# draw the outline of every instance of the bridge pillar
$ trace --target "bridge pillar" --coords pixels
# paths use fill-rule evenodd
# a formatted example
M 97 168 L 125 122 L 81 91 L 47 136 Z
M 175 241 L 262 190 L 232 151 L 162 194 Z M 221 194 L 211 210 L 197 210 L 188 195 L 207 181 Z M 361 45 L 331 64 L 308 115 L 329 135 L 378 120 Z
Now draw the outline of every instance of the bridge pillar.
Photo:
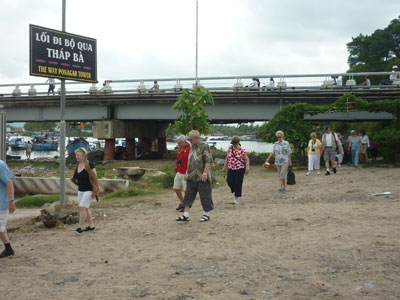
M 105 120 L 101 121 L 93 121 L 93 137 L 100 139 L 106 139 L 106 145 L 104 155 L 105 159 L 114 159 L 115 147 L 114 142 L 116 138 L 126 138 L 126 148 L 127 160 L 135 159 L 135 149 L 134 138 L 139 138 L 141 142 L 141 154 L 151 153 L 152 147 L 152 142 L 158 138 L 159 149 L 157 150 L 161 153 L 166 153 L 166 136 L 165 132 L 169 122 L 151 121 L 142 121 L 120 120 Z
M 167 142 L 166 137 L 161 137 L 163 138 L 158 138 L 158 150 L 159 152 L 164 154 L 167 153 Z
M 115 154 L 115 138 L 113 139 L 106 139 L 105 142 L 104 156 L 104 160 L 114 160 Z
M 126 156 L 127 160 L 135 160 L 136 156 L 135 141 L 135 139 L 131 138 L 126 138 Z
M 141 152 L 142 150 L 141 154 L 144 154 L 151 153 L 152 141 L 152 139 L 147 137 L 143 137 L 141 138 L 142 142 L 142 147 Z

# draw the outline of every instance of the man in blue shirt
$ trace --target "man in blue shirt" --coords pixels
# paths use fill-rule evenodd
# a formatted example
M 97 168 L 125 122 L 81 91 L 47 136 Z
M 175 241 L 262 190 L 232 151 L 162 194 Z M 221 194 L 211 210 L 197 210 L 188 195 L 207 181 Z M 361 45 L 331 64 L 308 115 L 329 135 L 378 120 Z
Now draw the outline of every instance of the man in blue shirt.
M 8 257 L 9 256 L 14 255 L 14 251 L 11 246 L 9 240 L 6 229 L 6 226 L 8 213 L 12 213 L 15 211 L 14 196 L 14 188 L 12 179 L 14 178 L 7 165 L 4 161 L 0 160 L 0 238 L 5 246 L 5 250 L 0 254 L 0 258 Z

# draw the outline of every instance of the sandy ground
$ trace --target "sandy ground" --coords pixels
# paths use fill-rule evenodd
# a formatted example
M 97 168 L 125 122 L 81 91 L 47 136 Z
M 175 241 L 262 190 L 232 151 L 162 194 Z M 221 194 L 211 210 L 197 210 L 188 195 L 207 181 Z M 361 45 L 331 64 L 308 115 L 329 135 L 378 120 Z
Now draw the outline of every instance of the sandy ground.
M 243 198 L 239 206 L 232 206 L 230 193 L 225 185 L 213 190 L 215 208 L 208 223 L 199 223 L 202 212 L 198 199 L 192 209 L 190 222 L 180 223 L 173 221 L 179 214 L 175 212 L 176 200 L 173 191 L 160 195 L 143 197 L 148 203 L 137 204 L 127 208 L 116 207 L 95 209 L 97 231 L 79 236 L 74 235 L 75 226 L 67 226 L 63 229 L 21 231 L 17 230 L 10 233 L 16 256 L 0 260 L 1 299 L 190 299 L 400 299 L 400 204 L 399 169 L 355 169 L 345 166 L 335 175 L 306 177 L 304 171 L 297 171 L 297 185 L 289 187 L 285 194 L 279 193 L 276 173 L 254 166 L 245 181 Z M 371 193 L 392 191 L 394 196 L 372 196 Z M 17 220 L 10 220 L 9 228 L 17 226 Z

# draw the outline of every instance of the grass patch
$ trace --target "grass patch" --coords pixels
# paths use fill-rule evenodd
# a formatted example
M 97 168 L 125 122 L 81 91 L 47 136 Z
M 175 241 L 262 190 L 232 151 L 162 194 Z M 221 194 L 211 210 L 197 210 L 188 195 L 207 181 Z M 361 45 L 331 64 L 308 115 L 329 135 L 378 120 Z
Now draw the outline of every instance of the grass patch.
M 25 196 L 21 198 L 17 201 L 15 203 L 16 207 L 40 207 L 44 204 L 47 203 L 51 203 L 59 201 L 59 195 L 38 195 L 34 196 L 26 195 Z
M 99 164 L 95 164 L 95 168 L 97 173 L 97 178 L 100 179 L 104 177 L 105 176 L 105 172 L 103 166 Z
M 126 189 L 122 189 L 117 191 L 112 192 L 106 195 L 104 199 L 106 200 L 114 198 L 122 198 L 139 196 L 148 195 L 153 193 L 155 193 L 149 190 L 141 189 L 135 186 L 130 186 L 130 187 Z
M 157 206 L 161 206 L 161 203 L 152 197 L 147 197 L 147 196 L 156 194 L 158 195 L 172 191 L 172 187 L 165 187 L 165 178 L 169 175 L 163 175 L 155 176 L 145 175 L 138 181 L 130 181 L 129 187 L 126 189 L 122 189 L 108 194 L 98 202 L 94 203 L 94 207 L 103 208 L 112 206 L 125 207 L 129 207 L 135 204 L 144 203 Z
M 158 176 L 144 176 L 138 181 L 130 181 L 129 187 L 127 189 L 123 189 L 107 194 L 104 199 L 107 200 L 115 198 L 127 198 L 132 197 L 149 195 L 157 193 L 164 190 L 164 182 L 166 175 L 162 175 Z
M 167 164 L 169 165 L 165 165 L 160 169 L 162 172 L 174 174 L 175 173 L 175 169 L 176 165 L 174 164 Z

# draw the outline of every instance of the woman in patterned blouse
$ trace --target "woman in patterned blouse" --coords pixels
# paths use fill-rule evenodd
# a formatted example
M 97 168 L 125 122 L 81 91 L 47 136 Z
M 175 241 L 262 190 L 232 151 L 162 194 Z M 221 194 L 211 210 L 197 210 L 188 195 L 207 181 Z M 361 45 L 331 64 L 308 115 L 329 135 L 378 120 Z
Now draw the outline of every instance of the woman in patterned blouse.
M 232 146 L 228 147 L 227 155 L 223 169 L 222 170 L 224 174 L 228 167 L 227 183 L 230 188 L 232 193 L 234 193 L 234 199 L 233 204 L 235 205 L 239 204 L 239 198 L 242 197 L 242 188 L 244 175 L 249 173 L 249 168 L 250 162 L 245 149 L 241 147 L 240 142 L 240 138 L 237 136 L 233 136 L 231 142 Z

